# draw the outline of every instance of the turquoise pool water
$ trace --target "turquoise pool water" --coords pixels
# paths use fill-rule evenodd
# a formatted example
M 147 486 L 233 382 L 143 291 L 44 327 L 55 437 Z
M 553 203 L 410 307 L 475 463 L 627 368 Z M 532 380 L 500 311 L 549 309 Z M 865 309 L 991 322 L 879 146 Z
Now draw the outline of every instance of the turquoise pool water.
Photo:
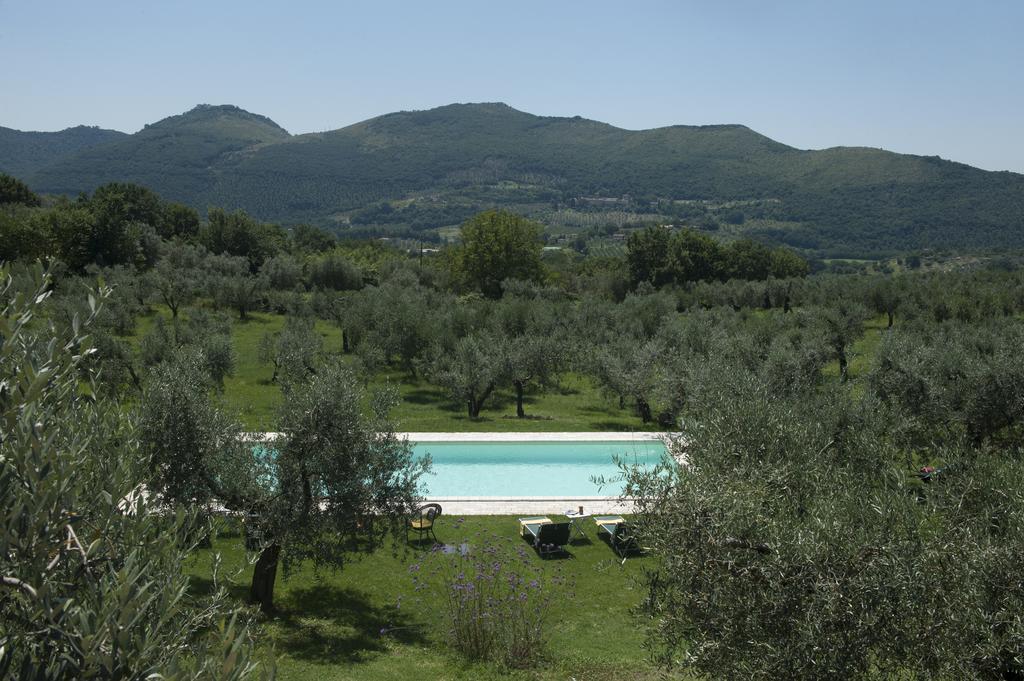
M 598 475 L 610 480 L 620 473 L 612 458 L 617 455 L 629 465 L 652 466 L 660 460 L 666 449 L 661 441 L 646 441 L 624 442 L 597 441 L 577 442 L 432 442 L 414 443 L 414 452 L 419 456 L 429 452 L 433 461 L 433 472 L 424 479 L 428 496 L 446 497 L 451 496 L 540 496 L 551 497 L 618 496 L 624 487 L 622 481 L 613 481 L 600 487 L 591 480 Z

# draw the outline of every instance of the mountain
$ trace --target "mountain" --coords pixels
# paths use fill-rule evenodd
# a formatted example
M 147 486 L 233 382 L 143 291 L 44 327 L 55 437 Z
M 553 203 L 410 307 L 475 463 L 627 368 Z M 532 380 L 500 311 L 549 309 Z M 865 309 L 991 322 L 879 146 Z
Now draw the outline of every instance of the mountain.
M 83 191 L 89 192 L 103 184 L 115 181 L 128 181 L 149 187 L 167 198 L 185 202 L 205 210 L 204 195 L 217 183 L 222 170 L 265 145 L 290 139 L 289 133 L 268 118 L 231 106 L 199 105 L 190 111 L 146 126 L 138 133 L 85 149 L 29 175 L 30 184 L 46 193 L 73 194 Z
M 337 225 L 397 225 L 416 230 L 454 224 L 484 206 L 503 205 L 544 218 L 557 207 L 573 208 L 572 221 L 606 210 L 722 226 L 727 235 L 743 234 L 824 254 L 855 255 L 938 248 L 965 250 L 1024 248 L 1024 174 L 990 172 L 933 157 L 903 155 L 871 148 L 837 148 L 807 152 L 778 143 L 741 125 L 677 126 L 635 132 L 588 119 L 536 116 L 494 103 L 449 105 L 430 110 L 392 113 L 329 132 L 292 136 L 269 119 L 229 106 L 202 106 L 134 133 L 56 160 L 25 177 L 36 191 L 74 194 L 113 180 L 143 183 L 169 198 L 203 208 L 212 205 L 244 209 L 263 219 L 287 222 L 306 221 Z
M 127 137 L 126 133 L 87 126 L 77 126 L 57 132 L 28 132 L 0 127 L 0 172 L 21 177 L 27 177 L 42 168 L 73 155 L 85 149 L 121 138 Z

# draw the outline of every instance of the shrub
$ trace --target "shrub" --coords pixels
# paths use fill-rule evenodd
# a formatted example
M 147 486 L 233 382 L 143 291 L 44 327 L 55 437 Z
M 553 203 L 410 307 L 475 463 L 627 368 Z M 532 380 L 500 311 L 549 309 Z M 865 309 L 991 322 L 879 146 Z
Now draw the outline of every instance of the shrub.
M 546 630 L 551 601 L 565 581 L 559 576 L 544 577 L 540 568 L 532 562 L 531 555 L 521 546 L 514 550 L 507 539 L 482 535 L 477 542 L 465 543 L 453 550 L 437 544 L 423 560 L 409 567 L 415 589 L 441 591 L 440 613 L 450 645 L 469 660 L 478 661 L 488 660 L 515 668 L 531 667 L 541 661 L 545 654 Z

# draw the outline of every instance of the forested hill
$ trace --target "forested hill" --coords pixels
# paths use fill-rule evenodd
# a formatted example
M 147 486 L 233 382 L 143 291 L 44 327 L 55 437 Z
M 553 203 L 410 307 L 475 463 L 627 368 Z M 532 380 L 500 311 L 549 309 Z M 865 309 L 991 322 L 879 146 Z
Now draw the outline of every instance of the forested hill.
M 387 223 L 430 229 L 459 221 L 462 214 L 498 204 L 535 215 L 564 206 L 584 206 L 589 212 L 606 208 L 675 216 L 684 221 L 705 203 L 737 206 L 744 211 L 742 231 L 751 236 L 824 253 L 866 254 L 936 248 L 975 250 L 1024 247 L 1024 174 L 989 172 L 934 157 L 919 157 L 866 148 L 836 148 L 819 151 L 797 150 L 769 139 L 741 125 L 678 126 L 632 132 L 588 119 L 533 116 L 502 104 L 469 104 L 385 115 L 330 132 L 292 136 L 268 119 L 230 106 L 203 106 L 146 127 L 141 132 L 73 153 L 23 177 L 36 191 L 74 194 L 113 180 L 143 183 L 166 197 L 203 209 L 211 205 L 242 208 L 265 220 L 317 222 L 339 226 Z M 426 203 L 437 219 L 415 222 L 424 212 L 407 215 L 401 210 Z
M 87 148 L 121 138 L 126 138 L 126 133 L 81 125 L 56 132 L 28 132 L 0 127 L 0 172 L 22 177 L 28 177 L 40 169 L 71 156 Z

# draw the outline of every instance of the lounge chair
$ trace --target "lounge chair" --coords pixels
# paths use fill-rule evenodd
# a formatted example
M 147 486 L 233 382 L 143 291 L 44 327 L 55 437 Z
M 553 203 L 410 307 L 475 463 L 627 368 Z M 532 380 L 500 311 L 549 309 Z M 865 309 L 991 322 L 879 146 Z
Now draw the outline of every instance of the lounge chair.
M 417 541 L 421 540 L 423 536 L 428 534 L 433 538 L 435 543 L 439 543 L 434 532 L 434 526 L 435 520 L 442 514 L 442 508 L 439 504 L 431 503 L 420 507 L 410 519 L 407 525 L 407 543 L 409 540 L 409 531 L 411 530 L 417 533 Z
M 598 527 L 598 535 L 606 534 L 609 545 L 613 550 L 624 562 L 629 553 L 639 551 L 639 546 L 628 522 L 621 516 L 596 516 L 594 520 Z
M 537 552 L 542 557 L 557 553 L 565 553 L 564 546 L 570 542 L 571 526 L 569 522 L 559 523 L 553 523 L 548 517 L 528 517 L 519 519 L 521 536 L 530 541 Z

